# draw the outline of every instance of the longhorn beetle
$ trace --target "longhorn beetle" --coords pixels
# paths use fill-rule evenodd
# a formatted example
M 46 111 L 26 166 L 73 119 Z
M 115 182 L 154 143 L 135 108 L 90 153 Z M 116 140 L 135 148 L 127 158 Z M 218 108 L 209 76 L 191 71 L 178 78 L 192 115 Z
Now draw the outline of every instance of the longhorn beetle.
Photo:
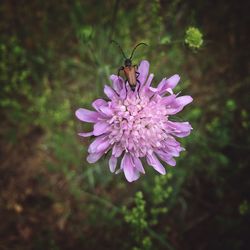
M 111 40 L 111 42 L 115 43 L 119 48 L 125 60 L 124 62 L 124 66 L 121 66 L 118 70 L 118 78 L 120 75 L 120 71 L 123 71 L 126 78 L 125 83 L 125 87 L 127 91 L 126 84 L 128 83 L 132 91 L 134 92 L 138 82 L 139 86 L 138 88 L 138 92 L 139 94 L 140 84 L 141 84 L 138 78 L 140 74 L 137 70 L 137 65 L 132 65 L 132 59 L 135 51 L 137 47 L 143 45 L 147 46 L 148 45 L 144 43 L 140 43 L 135 46 L 129 58 L 127 57 L 126 56 L 123 50 L 117 41 Z

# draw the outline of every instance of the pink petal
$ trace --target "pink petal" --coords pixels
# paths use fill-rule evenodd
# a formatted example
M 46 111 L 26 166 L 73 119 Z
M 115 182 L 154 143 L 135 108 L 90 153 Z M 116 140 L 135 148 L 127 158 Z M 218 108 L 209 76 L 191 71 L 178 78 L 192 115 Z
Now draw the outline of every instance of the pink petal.
M 179 75 L 175 75 L 167 79 L 166 78 L 162 79 L 162 80 L 157 87 L 158 93 L 161 95 L 165 94 L 166 92 L 170 92 L 168 93 L 173 94 L 172 89 L 176 86 L 180 79 Z
M 188 136 L 190 133 L 192 129 L 191 125 L 187 122 L 174 122 L 168 121 L 167 124 L 168 128 L 172 128 L 172 130 L 170 130 L 170 133 L 176 136 L 181 138 L 184 137 Z
M 101 122 L 97 122 L 94 126 L 93 134 L 96 136 L 102 135 L 102 134 L 106 133 L 108 128 L 109 128 L 110 125 L 107 122 L 103 121 L 99 121 Z
M 168 115 L 172 115 L 176 114 L 182 110 L 184 108 L 181 106 L 177 107 L 168 107 L 167 109 L 167 113 Z
M 159 84 L 158 83 L 157 89 L 159 92 L 163 90 L 165 88 L 166 82 L 166 78 L 163 78 Z
M 100 116 L 97 112 L 88 110 L 87 109 L 79 108 L 80 109 L 76 110 L 75 114 L 78 119 L 82 121 L 92 123 L 96 123 L 100 117 Z
M 124 82 L 122 78 L 117 76 L 118 75 L 111 75 L 110 78 L 111 82 L 112 80 L 114 90 L 119 94 L 123 87 Z
M 150 74 L 145 84 L 146 87 L 149 87 L 150 86 L 154 76 L 154 74 Z
M 174 89 L 178 83 L 180 79 L 180 76 L 176 74 L 166 80 L 166 88 L 169 88 Z
M 123 169 L 126 179 L 130 182 L 137 180 L 139 178 L 139 174 L 138 170 L 136 170 L 132 161 L 131 155 L 126 153 L 123 158 L 121 162 L 121 168 Z
M 115 143 L 112 150 L 112 155 L 113 155 L 118 158 L 118 156 L 119 158 L 124 150 L 119 144 Z
M 91 153 L 95 153 L 97 150 L 98 146 L 102 143 L 107 140 L 107 136 L 105 135 L 101 135 L 103 136 L 99 136 L 89 145 L 88 152 Z
M 167 139 L 165 141 L 166 145 L 169 146 L 177 147 L 181 145 L 180 144 L 178 141 L 177 142 L 175 138 L 170 135 L 169 135 Z
M 107 152 L 110 146 L 110 144 L 108 140 L 104 141 L 102 143 L 98 145 L 96 149 L 96 153 L 99 152 Z
M 164 105 L 166 105 L 166 106 L 173 102 L 175 100 L 176 96 L 175 95 L 171 95 L 169 96 L 163 97 L 160 102 Z
M 165 92 L 171 93 L 169 94 L 173 95 L 173 90 L 170 88 L 166 88 L 166 91 L 163 93 L 165 94 Z
M 88 155 L 87 160 L 89 163 L 94 163 L 98 161 L 102 156 L 104 153 L 105 152 L 101 152 L 97 153 L 93 153 Z
M 154 154 L 147 154 L 146 160 L 147 158 L 147 163 L 152 166 L 153 166 L 154 169 L 160 173 L 164 175 L 165 173 L 166 175 L 166 171 L 165 169 L 157 158 Z
M 127 95 L 127 90 L 126 89 L 125 82 L 123 86 L 123 87 L 119 94 L 121 99 L 124 100 L 125 99 Z M 129 87 L 126 88 L 129 89 Z
M 115 171 L 117 163 L 117 158 L 113 156 L 111 156 L 109 160 L 109 167 L 111 172 L 113 173 Z
M 137 157 L 133 157 L 133 161 L 135 166 L 138 171 L 144 174 L 145 174 L 145 171 L 141 162 L 141 160 Z
M 166 160 L 166 163 L 170 165 L 171 166 L 176 166 L 176 160 L 173 158 L 169 158 L 171 159 Z
M 178 147 L 168 145 L 163 149 L 167 152 L 168 156 L 173 157 L 177 157 L 179 156 L 181 151 L 182 151 L 182 149 L 179 145 Z
M 113 111 L 110 107 L 106 106 L 102 106 L 101 105 L 100 110 L 105 116 L 110 117 L 113 115 Z
M 104 90 L 104 92 L 109 99 L 113 99 L 113 98 L 117 97 L 117 95 L 115 91 L 109 86 L 107 85 L 105 85 Z
M 158 89 L 153 87 L 149 87 L 149 90 L 155 93 L 159 92 L 158 91 Z
M 157 90 L 158 94 L 163 95 L 167 92 L 169 92 L 172 96 L 173 92 L 172 89 L 167 86 L 167 79 L 165 78 L 163 79 L 162 80 L 157 87 Z
M 108 105 L 106 101 L 102 99 L 99 99 L 95 100 L 92 104 L 92 106 L 98 111 L 100 111 L 100 107 L 105 106 L 107 106 Z
M 193 101 L 193 98 L 190 96 L 183 96 L 176 98 L 176 105 L 184 107 L 185 106 Z
M 135 168 L 134 169 L 134 177 L 133 181 L 135 181 L 139 179 L 140 175 L 139 171 Z
M 138 76 L 138 80 L 140 81 L 142 87 L 142 84 L 143 86 L 146 81 L 149 71 L 149 62 L 145 60 L 141 61 L 141 62 L 139 66 L 138 71 L 141 74 Z
M 78 135 L 84 137 L 88 137 L 93 135 L 93 132 L 87 132 L 85 133 L 78 133 Z
M 175 114 L 179 112 L 188 104 L 193 100 L 191 96 L 183 96 L 176 98 L 167 109 L 168 114 L 171 115 Z
M 172 157 L 170 158 L 165 158 L 165 160 L 161 159 L 164 161 L 169 165 L 174 167 L 175 165 L 176 167 L 176 162 L 174 158 Z
M 157 154 L 160 158 L 160 159 L 164 161 L 171 166 L 175 166 L 176 165 L 176 161 L 172 158 L 172 156 L 167 153 L 163 151 L 160 151 L 160 150 L 156 152 Z

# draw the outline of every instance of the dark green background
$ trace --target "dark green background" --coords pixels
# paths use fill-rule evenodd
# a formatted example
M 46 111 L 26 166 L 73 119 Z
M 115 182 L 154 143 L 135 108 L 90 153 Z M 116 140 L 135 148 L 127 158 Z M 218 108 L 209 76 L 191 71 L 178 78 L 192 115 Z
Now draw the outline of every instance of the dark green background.
M 249 9 L 246 1 L 185 1 L 181 0 L 167 1 L 75 1 L 8 0 L 0 2 L 0 113 L 1 117 L 0 140 L 0 249 L 125 249 L 228 250 L 249 249 L 249 192 L 250 188 L 249 173 L 249 126 L 249 67 Z M 154 85 L 164 77 L 178 73 L 182 79 L 176 91 L 191 95 L 195 101 L 174 119 L 192 122 L 193 130 L 190 136 L 181 141 L 187 150 L 180 157 L 175 168 L 165 166 L 170 174 L 166 177 L 158 177 L 158 173 L 145 166 L 147 174 L 134 183 L 128 183 L 122 174 L 114 175 L 109 172 L 107 157 L 92 166 L 86 162 L 88 139 L 77 138 L 77 132 L 90 129 L 90 125 L 83 124 L 76 120 L 73 112 L 80 107 L 90 108 L 92 100 L 103 96 L 103 85 L 109 83 L 109 75 L 115 72 L 124 61 L 118 49 L 109 43 L 111 38 L 119 41 L 126 53 L 130 52 L 134 45 L 143 41 L 150 45 L 146 48 L 139 48 L 133 61 L 138 64 L 143 58 L 151 62 L 150 72 L 155 74 Z M 186 29 L 191 26 L 199 28 L 203 35 L 204 42 L 200 50 L 192 50 L 184 42 Z M 135 207 L 140 212 L 133 225 L 128 215 L 136 216 Z M 142 192 L 144 198 L 137 194 L 138 190 Z M 166 212 L 154 212 L 159 208 Z M 147 226 L 140 225 L 145 219 Z

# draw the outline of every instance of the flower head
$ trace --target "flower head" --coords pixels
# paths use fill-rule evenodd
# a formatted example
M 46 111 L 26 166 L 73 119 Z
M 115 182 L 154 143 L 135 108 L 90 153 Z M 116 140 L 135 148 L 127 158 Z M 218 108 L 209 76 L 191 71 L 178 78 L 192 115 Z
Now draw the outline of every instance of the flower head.
M 195 49 L 199 49 L 202 46 L 203 42 L 203 35 L 198 28 L 193 27 L 189 27 L 186 31 L 185 43 L 191 48 Z
M 166 171 L 160 160 L 161 160 L 172 166 L 176 164 L 174 157 L 178 157 L 180 152 L 184 150 L 174 137 L 184 137 L 190 134 L 192 127 L 188 122 L 176 122 L 170 121 L 170 117 L 183 109 L 193 99 L 189 96 L 179 96 L 172 91 L 179 81 L 180 77 L 175 75 L 167 79 L 165 78 L 160 82 L 157 88 L 150 87 L 153 77 L 153 73 L 148 76 L 149 64 L 147 61 L 142 61 L 138 69 L 139 74 L 138 79 L 140 83 L 134 92 L 127 86 L 122 78 L 112 74 L 110 78 L 113 84 L 113 88 L 106 85 L 103 91 L 110 100 L 98 99 L 91 104 L 96 111 L 92 111 L 81 108 L 76 111 L 76 115 L 78 119 L 84 122 L 94 123 L 94 127 L 92 132 L 78 134 L 84 137 L 95 136 L 94 141 L 89 145 L 87 161 L 90 163 L 94 163 L 111 150 L 111 155 L 109 161 L 110 172 L 115 172 L 117 165 L 118 158 L 122 157 L 120 166 L 116 173 L 123 171 L 127 180 L 130 182 L 137 180 L 141 173 L 146 173 L 140 159 L 145 158 L 148 164 L 161 174 L 165 174 Z

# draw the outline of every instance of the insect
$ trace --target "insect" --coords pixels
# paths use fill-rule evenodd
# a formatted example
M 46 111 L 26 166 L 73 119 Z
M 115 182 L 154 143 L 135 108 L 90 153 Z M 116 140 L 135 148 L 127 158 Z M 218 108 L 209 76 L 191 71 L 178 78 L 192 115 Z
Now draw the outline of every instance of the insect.
M 135 46 L 129 58 L 127 57 L 126 56 L 123 50 L 120 45 L 116 41 L 112 40 L 111 42 L 115 43 L 119 48 L 121 50 L 122 54 L 125 59 L 124 64 L 124 66 L 121 66 L 118 70 L 118 77 L 120 76 L 120 72 L 123 71 L 126 78 L 125 83 L 125 87 L 127 91 L 126 85 L 128 83 L 132 91 L 134 92 L 136 88 L 136 87 L 138 83 L 138 92 L 139 94 L 140 84 L 141 84 L 138 78 L 140 74 L 137 70 L 137 65 L 132 65 L 132 59 L 135 51 L 138 47 L 142 45 L 146 46 L 148 45 L 144 43 L 140 43 Z

